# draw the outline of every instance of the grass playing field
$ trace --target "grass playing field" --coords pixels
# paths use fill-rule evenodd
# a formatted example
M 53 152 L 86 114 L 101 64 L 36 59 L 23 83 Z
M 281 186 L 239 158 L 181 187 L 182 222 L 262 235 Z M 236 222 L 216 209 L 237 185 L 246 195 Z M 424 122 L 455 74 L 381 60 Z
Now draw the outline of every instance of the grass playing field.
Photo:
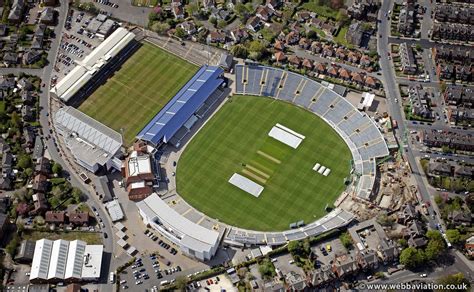
M 183 60 L 149 43 L 144 43 L 142 47 L 129 58 L 123 65 L 109 80 L 82 103 L 79 109 L 93 118 L 118 131 L 123 127 L 124 133 L 124 145 L 130 145 L 138 133 L 180 89 L 196 72 L 198 68 L 194 65 Z
M 204 213 L 223 222 L 243 228 L 265 231 L 288 229 L 290 223 L 303 220 L 308 224 L 327 213 L 324 209 L 327 203 L 331 206 L 344 189 L 344 178 L 349 175 L 351 155 L 347 145 L 329 125 L 312 113 L 288 103 L 263 97 L 243 96 L 235 96 L 227 102 L 193 139 L 186 147 L 179 161 L 177 171 L 177 183 L 178 193 L 193 206 Z M 268 132 L 277 122 L 306 137 L 296 150 L 268 136 Z M 264 191 L 257 199 L 227 182 L 233 173 L 239 173 L 264 186 Z M 316 162 L 332 169 L 331 173 L 326 177 L 312 170 Z

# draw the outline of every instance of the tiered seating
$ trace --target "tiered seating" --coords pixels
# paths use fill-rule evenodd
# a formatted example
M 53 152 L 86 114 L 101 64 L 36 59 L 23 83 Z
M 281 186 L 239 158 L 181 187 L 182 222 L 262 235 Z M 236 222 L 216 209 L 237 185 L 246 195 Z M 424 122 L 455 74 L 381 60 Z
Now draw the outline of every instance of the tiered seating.
M 283 73 L 283 71 L 279 70 L 269 70 L 267 78 L 263 87 L 262 94 L 264 96 L 266 96 L 273 97 L 276 93 L 282 77 Z
M 331 229 L 343 227 L 350 223 L 354 218 L 353 214 L 341 209 L 335 209 L 322 218 L 305 226 L 295 229 L 279 232 L 261 232 L 245 230 L 233 227 L 229 229 L 224 240 L 230 243 L 236 242 L 246 244 L 256 245 L 263 244 L 273 246 L 286 244 L 288 241 L 304 239 L 309 236 L 316 236 Z
M 303 78 L 299 75 L 293 74 L 289 73 L 291 74 L 287 74 L 287 76 L 282 84 L 282 86 L 279 91 L 276 97 L 280 99 L 288 101 L 292 101 L 295 96 L 297 89 L 300 84 L 300 82 L 303 82 Z
M 297 95 L 294 101 L 294 103 L 306 108 L 310 105 L 313 100 L 318 92 L 322 86 L 318 83 L 316 82 L 306 81 L 299 95 Z
M 243 94 L 263 95 L 291 102 L 304 107 L 318 115 L 334 128 L 347 144 L 352 154 L 356 173 L 361 175 L 357 191 L 359 198 L 368 199 L 375 180 L 375 158 L 382 157 L 388 155 L 388 149 L 382 135 L 370 117 L 361 113 L 343 97 L 313 80 L 295 73 L 275 68 L 254 65 L 250 66 L 237 65 L 235 69 L 236 75 L 236 93 Z M 246 80 L 245 84 L 241 83 Z

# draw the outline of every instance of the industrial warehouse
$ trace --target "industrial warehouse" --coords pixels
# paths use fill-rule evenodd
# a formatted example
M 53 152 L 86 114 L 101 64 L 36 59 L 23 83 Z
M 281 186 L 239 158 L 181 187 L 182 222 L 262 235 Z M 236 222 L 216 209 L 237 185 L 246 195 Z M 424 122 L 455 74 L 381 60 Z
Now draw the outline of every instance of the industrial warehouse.
M 60 239 L 54 241 L 46 239 L 41 239 L 36 242 L 30 275 L 30 281 L 33 283 L 50 283 L 66 281 L 70 282 L 93 281 L 100 279 L 103 253 L 103 245 L 89 245 L 85 242 L 80 240 L 68 241 Z

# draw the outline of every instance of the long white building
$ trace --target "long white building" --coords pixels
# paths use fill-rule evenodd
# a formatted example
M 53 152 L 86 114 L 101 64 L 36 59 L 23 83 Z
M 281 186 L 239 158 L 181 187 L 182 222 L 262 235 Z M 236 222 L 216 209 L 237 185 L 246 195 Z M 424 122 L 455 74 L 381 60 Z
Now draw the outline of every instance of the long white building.
M 153 194 L 136 204 L 139 209 L 139 212 L 145 224 L 149 224 L 164 236 L 179 246 L 184 253 L 189 256 L 203 261 L 211 259 L 215 254 L 219 245 L 220 239 L 219 232 L 208 229 L 189 220 L 178 213 L 173 209 L 156 194 Z
M 76 61 L 77 66 L 73 69 L 49 91 L 52 95 L 66 102 L 70 100 L 77 92 L 93 78 L 98 71 L 103 67 L 133 40 L 135 36 L 133 33 L 124 28 L 119 27 L 87 56 L 81 61 Z
M 103 245 L 87 245 L 86 242 L 78 240 L 72 241 L 68 241 L 60 239 L 54 241 L 46 239 L 41 239 L 36 242 L 30 275 L 30 281 L 34 283 L 59 282 L 66 280 L 70 282 L 79 281 L 93 281 L 99 279 L 101 269 L 103 253 Z

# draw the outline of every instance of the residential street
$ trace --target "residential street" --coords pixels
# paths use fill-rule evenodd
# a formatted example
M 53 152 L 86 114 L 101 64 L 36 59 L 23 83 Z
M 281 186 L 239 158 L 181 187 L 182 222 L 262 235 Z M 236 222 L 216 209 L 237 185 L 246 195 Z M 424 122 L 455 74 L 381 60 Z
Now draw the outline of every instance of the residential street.
M 390 49 L 389 42 L 400 43 L 400 39 L 389 38 L 390 30 L 390 23 L 384 15 L 387 12 L 392 9 L 392 1 L 383 1 L 382 7 L 379 11 L 379 19 L 381 19 L 378 32 L 382 34 L 382 38 L 378 38 L 378 52 L 381 57 L 380 61 L 381 69 L 383 73 L 382 81 L 386 92 L 388 109 L 393 119 L 399 121 L 396 136 L 398 140 L 403 146 L 404 152 L 412 170 L 412 174 L 417 183 L 420 197 L 423 202 L 430 202 L 429 213 L 429 224 L 430 228 L 435 229 L 437 224 L 442 223 L 439 217 L 439 211 L 434 218 L 430 215 L 434 214 L 433 210 L 434 200 L 430 195 L 427 186 L 427 182 L 425 177 L 417 162 L 418 157 L 416 157 L 411 145 L 405 137 L 408 135 L 408 124 L 405 120 L 402 113 L 401 105 L 394 100 L 396 99 L 401 100 L 398 84 L 396 82 L 395 74 L 392 62 L 389 58 L 383 57 L 388 55 Z M 472 267 L 466 266 L 464 256 L 457 252 L 453 252 L 456 259 L 455 266 L 467 275 L 470 269 L 472 273 Z M 435 44 L 426 38 L 422 38 L 420 41 L 416 40 L 408 40 L 407 42 L 413 44 L 419 44 L 423 47 L 430 48 Z M 390 282 L 395 279 L 390 278 Z M 423 37 L 427 37 L 426 33 Z

